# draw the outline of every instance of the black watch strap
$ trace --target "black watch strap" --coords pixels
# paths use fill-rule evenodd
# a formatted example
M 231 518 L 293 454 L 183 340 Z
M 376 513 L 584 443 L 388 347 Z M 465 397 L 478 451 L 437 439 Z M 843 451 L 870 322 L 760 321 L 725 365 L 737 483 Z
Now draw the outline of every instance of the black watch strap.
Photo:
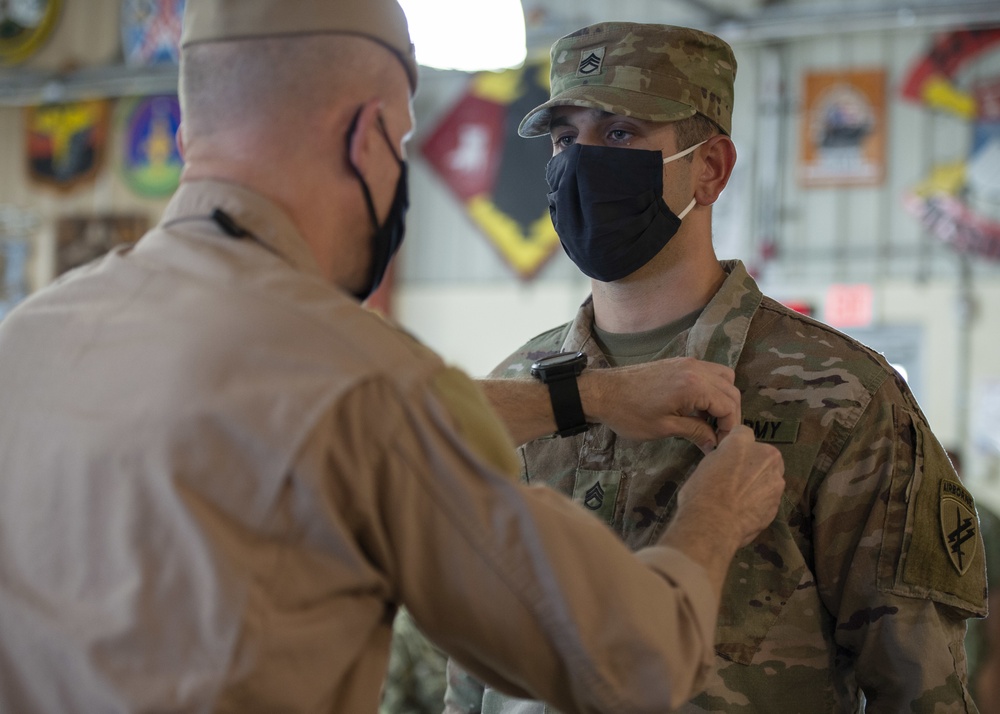
M 557 426 L 556 435 L 562 437 L 571 436 L 585 431 L 588 427 L 585 417 L 575 374 L 547 382 L 551 402 Z

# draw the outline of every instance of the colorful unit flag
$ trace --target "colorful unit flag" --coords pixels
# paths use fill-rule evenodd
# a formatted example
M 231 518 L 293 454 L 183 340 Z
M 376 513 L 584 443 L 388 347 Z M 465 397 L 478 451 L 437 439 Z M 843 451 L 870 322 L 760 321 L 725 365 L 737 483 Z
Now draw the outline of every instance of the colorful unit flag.
M 543 63 L 529 63 L 520 69 L 497 72 L 485 72 L 474 75 L 465 94 L 433 130 L 421 146 L 423 156 L 465 208 L 470 218 L 483 232 L 505 261 L 525 280 L 534 276 L 560 245 L 550 219 L 546 195 L 545 166 L 551 155 L 551 143 L 544 139 L 522 139 L 517 134 L 517 126 L 525 113 L 548 100 L 548 60 Z
M 95 176 L 102 162 L 108 133 L 108 103 L 102 100 L 62 104 L 54 104 L 26 108 L 27 156 L 28 175 L 37 182 L 67 191 L 82 182 Z
M 996 209 L 1000 201 L 1000 75 L 982 68 L 991 66 L 982 59 L 1000 51 L 1000 27 L 974 30 L 960 30 L 939 35 L 926 53 L 918 59 L 909 70 L 900 90 L 903 98 L 922 105 L 929 110 L 952 115 L 969 123 L 971 132 L 970 148 L 966 156 L 957 156 L 932 167 L 928 175 L 904 194 L 903 204 L 931 234 L 948 244 L 957 251 L 1000 261 L 1000 212 Z
M 177 64 L 179 60 L 179 45 L 185 0 L 123 0 L 121 8 L 121 29 L 123 54 L 127 64 L 137 66 L 161 64 Z
M 62 0 L 8 0 L 0 3 L 0 66 L 11 65 L 22 62 L 34 54 L 50 36 L 62 9 Z
M 123 149 L 122 158 L 122 176 L 127 185 L 137 194 L 144 197 L 157 198 L 170 195 L 177 188 L 183 164 L 176 141 L 176 135 L 180 122 L 180 108 L 178 98 L 173 95 L 160 95 L 134 99 L 121 105 Z

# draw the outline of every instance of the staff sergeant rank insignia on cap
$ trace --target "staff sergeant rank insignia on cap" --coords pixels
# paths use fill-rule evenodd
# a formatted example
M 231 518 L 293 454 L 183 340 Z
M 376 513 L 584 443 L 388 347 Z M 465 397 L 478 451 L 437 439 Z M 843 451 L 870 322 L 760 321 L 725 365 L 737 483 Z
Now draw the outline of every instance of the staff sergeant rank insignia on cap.
M 591 50 L 583 50 L 581 53 L 581 59 L 577 71 L 577 76 L 588 76 L 601 73 L 606 47 L 601 47 Z
M 976 529 L 978 522 L 973 499 L 969 492 L 959 483 L 949 480 L 942 480 L 940 488 L 940 518 L 945 547 L 953 565 L 960 575 L 965 575 L 975 558 L 977 549 Z

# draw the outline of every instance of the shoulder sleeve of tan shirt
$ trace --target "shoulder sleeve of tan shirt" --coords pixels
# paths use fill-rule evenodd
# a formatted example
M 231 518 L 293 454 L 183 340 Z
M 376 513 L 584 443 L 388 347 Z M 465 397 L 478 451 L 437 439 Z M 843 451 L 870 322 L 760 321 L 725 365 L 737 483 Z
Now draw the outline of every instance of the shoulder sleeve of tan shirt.
M 387 379 L 368 380 L 338 402 L 325 425 L 327 480 L 332 504 L 345 504 L 361 547 L 389 583 L 390 600 L 406 605 L 424 632 L 472 673 L 511 695 L 544 699 L 563 710 L 581 712 L 661 712 L 685 702 L 701 684 L 712 662 L 712 646 L 718 603 L 701 568 L 681 554 L 663 546 L 631 554 L 605 526 L 553 491 L 517 484 L 512 445 L 474 383 L 458 371 L 444 369 L 418 381 L 406 393 Z

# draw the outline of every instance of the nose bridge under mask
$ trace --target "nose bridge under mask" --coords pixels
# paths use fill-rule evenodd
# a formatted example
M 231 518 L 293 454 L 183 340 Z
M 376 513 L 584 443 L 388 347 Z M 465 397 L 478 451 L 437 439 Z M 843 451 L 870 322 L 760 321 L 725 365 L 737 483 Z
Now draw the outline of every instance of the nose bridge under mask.
M 556 191 L 560 185 L 571 185 L 586 192 L 595 191 L 620 193 L 622 189 L 634 186 L 638 183 L 645 185 L 659 195 L 662 191 L 661 152 L 649 150 L 574 144 L 550 159 L 546 167 L 546 179 L 551 191 Z
M 565 251 L 585 275 L 603 282 L 615 281 L 633 273 L 652 259 L 680 228 L 680 218 L 672 213 L 662 198 L 663 186 L 662 152 L 645 150 L 575 144 L 551 158 L 546 171 L 550 192 L 548 196 L 551 217 Z

